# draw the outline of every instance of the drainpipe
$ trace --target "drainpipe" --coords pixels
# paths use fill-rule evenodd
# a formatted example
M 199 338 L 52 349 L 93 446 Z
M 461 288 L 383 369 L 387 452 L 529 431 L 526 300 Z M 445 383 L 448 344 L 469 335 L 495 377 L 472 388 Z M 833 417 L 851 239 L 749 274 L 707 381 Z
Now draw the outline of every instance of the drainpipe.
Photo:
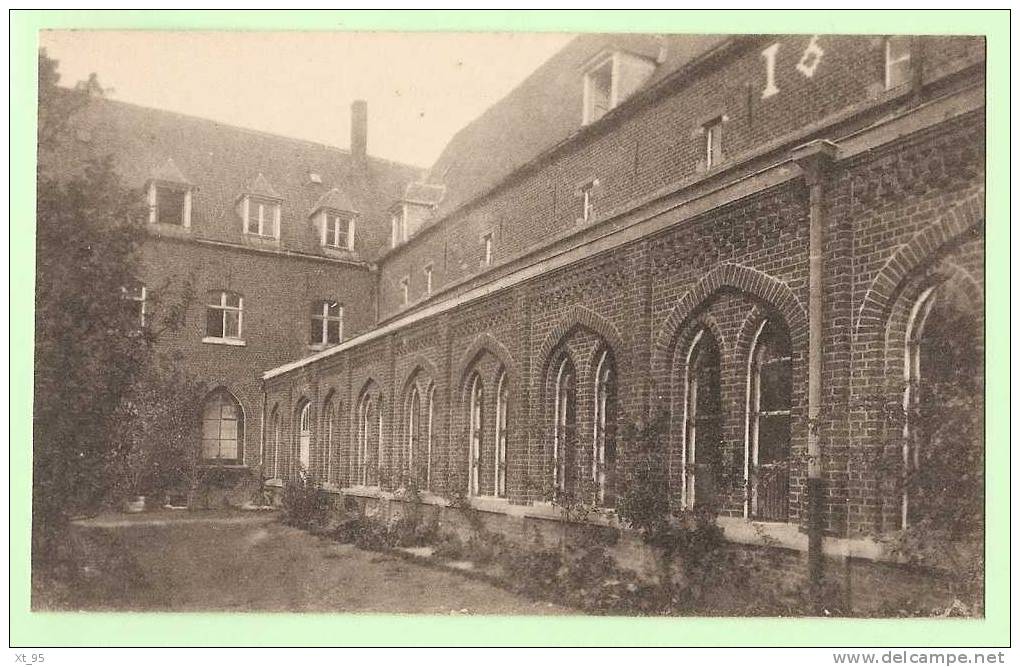
M 825 237 L 825 221 L 824 191 L 826 171 L 836 156 L 838 149 L 834 143 L 824 140 L 816 140 L 794 149 L 791 157 L 802 169 L 809 192 L 809 281 L 808 314 L 809 336 L 808 361 L 807 516 L 809 583 L 816 611 L 820 613 L 820 594 L 823 575 L 823 526 L 824 480 L 822 474 L 820 440 L 819 435 L 822 400 L 824 263 Z

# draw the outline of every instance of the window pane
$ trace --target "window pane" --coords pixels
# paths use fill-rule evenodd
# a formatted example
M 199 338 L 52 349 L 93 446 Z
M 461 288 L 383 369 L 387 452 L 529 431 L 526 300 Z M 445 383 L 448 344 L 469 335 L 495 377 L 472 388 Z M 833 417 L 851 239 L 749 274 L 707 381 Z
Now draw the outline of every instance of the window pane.
M 789 456 L 790 432 L 790 417 L 786 415 L 772 415 L 770 416 L 760 416 L 758 424 L 758 458 L 759 464 L 767 464 L 786 460 Z
M 204 419 L 202 433 L 203 438 L 212 439 L 219 439 L 219 426 L 220 422 L 219 419 Z
M 337 321 L 329 321 L 327 324 L 327 342 L 330 344 L 335 344 L 339 342 L 340 334 L 340 323 Z
M 238 442 L 236 438 L 224 439 L 219 442 L 220 458 L 229 459 L 233 460 L 238 458 Z
M 240 295 L 228 292 L 226 295 L 226 306 L 233 308 L 240 308 L 241 303 L 241 299 Z
M 322 320 L 314 317 L 310 321 L 310 331 L 309 340 L 310 344 L 318 344 L 322 343 Z
M 329 303 L 328 308 L 328 315 L 331 317 L 339 317 L 340 313 L 340 307 L 339 303 L 334 301 Z
M 237 422 L 232 420 L 224 420 L 220 422 L 220 438 L 224 440 L 236 440 L 237 436 Z
M 207 438 L 203 438 L 202 443 L 202 457 L 206 459 L 214 459 L 220 457 L 220 443 L 219 439 Z
M 792 386 L 789 361 L 776 361 L 764 365 L 760 370 L 760 410 L 765 411 L 786 410 L 790 408 L 790 398 Z
M 223 337 L 223 319 L 222 315 L 223 311 L 221 309 L 209 307 L 207 310 L 207 325 L 206 330 L 207 336 L 220 338 Z
M 888 88 L 894 88 L 908 83 L 910 80 L 911 69 L 909 60 L 903 60 L 898 62 L 890 63 L 888 67 Z
M 185 197 L 184 191 L 167 188 L 157 188 L 157 221 L 161 224 L 166 224 L 179 225 L 183 224 L 183 212 Z
M 910 52 L 910 36 L 892 36 L 887 39 L 888 45 L 888 57 L 890 61 L 894 61 L 904 58 L 909 58 Z
M 221 400 L 221 409 L 220 413 L 222 418 L 227 419 L 237 419 L 237 413 L 236 406 L 232 402 L 225 400 Z
M 239 319 L 239 312 L 227 310 L 229 311 L 224 311 L 225 326 L 224 337 L 229 338 L 240 338 Z

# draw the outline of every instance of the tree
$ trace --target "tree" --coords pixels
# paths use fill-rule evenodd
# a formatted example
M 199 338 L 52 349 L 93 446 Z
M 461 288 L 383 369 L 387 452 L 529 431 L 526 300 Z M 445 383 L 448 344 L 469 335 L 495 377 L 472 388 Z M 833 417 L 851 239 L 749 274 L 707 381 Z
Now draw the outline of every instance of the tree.
M 91 509 L 123 487 L 123 472 L 130 455 L 151 456 L 153 438 L 160 438 L 166 451 L 146 463 L 167 469 L 166 455 L 188 441 L 187 430 L 197 424 L 197 412 L 186 397 L 202 394 L 192 389 L 193 381 L 178 373 L 164 372 L 171 365 L 160 362 L 155 345 L 158 331 L 179 326 L 191 291 L 186 284 L 182 294 L 186 304 L 169 306 L 163 318 L 154 313 L 143 327 L 135 302 L 125 298 L 129 287 L 137 284 L 138 250 L 145 237 L 145 209 L 142 194 L 122 186 L 109 157 L 89 162 L 80 174 L 57 180 L 40 170 L 37 179 L 37 208 L 33 476 L 33 558 L 47 555 L 49 541 L 72 515 Z M 58 88 L 57 62 L 39 53 L 39 146 L 41 154 L 60 145 L 69 117 L 88 103 L 88 97 L 102 91 L 95 79 L 74 90 Z M 143 453 L 144 434 L 148 434 L 149 454 Z

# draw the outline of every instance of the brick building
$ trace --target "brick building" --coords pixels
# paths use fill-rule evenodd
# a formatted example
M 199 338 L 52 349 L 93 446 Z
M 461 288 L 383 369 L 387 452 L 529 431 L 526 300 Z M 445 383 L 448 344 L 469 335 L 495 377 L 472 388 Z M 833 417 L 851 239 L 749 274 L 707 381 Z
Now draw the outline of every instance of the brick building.
M 428 172 L 365 158 L 362 140 L 351 153 L 109 103 L 96 130 L 115 143 L 129 140 L 127 168 L 155 194 L 150 266 L 154 279 L 196 268 L 202 289 L 224 293 L 214 307 L 226 313 L 244 296 L 244 348 L 209 339 L 204 317 L 178 341 L 195 367 L 241 402 L 247 422 L 241 465 L 260 465 L 281 482 L 303 468 L 333 492 L 371 503 L 399 502 L 399 490 L 414 481 L 437 508 L 457 493 L 513 533 L 520 520 L 555 520 L 557 493 L 583 496 L 604 509 L 594 520 L 611 522 L 614 499 L 624 492 L 633 457 L 623 431 L 663 415 L 673 499 L 678 506 L 714 505 L 729 539 L 808 551 L 810 517 L 827 554 L 882 559 L 875 535 L 900 529 L 912 519 L 911 497 L 893 482 L 922 464 L 920 424 L 887 419 L 885 404 L 916 405 L 933 382 L 983 386 L 984 43 L 971 37 L 586 35 L 579 37 L 457 135 Z M 335 301 L 343 304 L 343 341 L 320 350 L 308 350 L 308 304 Z M 332 248 L 322 221 L 357 213 L 353 248 Z M 163 224 L 159 198 L 166 186 L 191 204 L 190 222 Z M 263 212 L 257 236 L 247 230 L 256 202 Z

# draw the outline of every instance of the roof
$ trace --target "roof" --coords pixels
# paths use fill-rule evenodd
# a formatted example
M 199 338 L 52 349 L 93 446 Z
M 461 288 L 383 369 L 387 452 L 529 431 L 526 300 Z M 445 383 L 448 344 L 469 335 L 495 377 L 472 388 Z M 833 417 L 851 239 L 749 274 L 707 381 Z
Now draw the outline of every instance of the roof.
M 360 161 L 341 148 L 226 125 L 219 122 L 102 98 L 94 98 L 69 121 L 63 140 L 51 151 L 39 154 L 40 169 L 56 177 L 79 173 L 88 158 L 110 155 L 126 186 L 142 188 L 156 173 L 193 186 L 191 233 L 196 238 L 238 243 L 244 239 L 235 201 L 243 193 L 262 193 L 281 199 L 281 246 L 286 249 L 321 255 L 319 236 L 309 216 L 314 207 L 335 188 L 345 193 L 350 209 L 360 212 L 355 249 L 364 260 L 373 261 L 389 241 L 388 205 L 402 197 L 409 182 L 421 180 L 423 169 L 371 157 Z M 319 174 L 318 184 L 309 176 Z
M 582 123 L 583 85 L 584 68 L 596 60 L 600 54 L 619 50 L 640 56 L 656 64 L 655 69 L 639 90 L 649 88 L 728 39 L 725 35 L 584 34 L 576 38 L 541 66 L 518 86 L 454 136 L 428 173 L 427 183 L 446 185 L 446 193 L 437 213 L 437 219 L 490 190 L 518 169 L 580 130 Z
M 313 206 L 311 211 L 313 214 L 318 211 L 324 209 L 353 213 L 357 212 L 350 198 L 338 188 L 332 188 Z
M 150 179 L 153 181 L 176 184 L 189 185 L 189 181 L 185 178 L 171 157 L 166 159 L 168 160 L 153 168 L 150 174 Z

